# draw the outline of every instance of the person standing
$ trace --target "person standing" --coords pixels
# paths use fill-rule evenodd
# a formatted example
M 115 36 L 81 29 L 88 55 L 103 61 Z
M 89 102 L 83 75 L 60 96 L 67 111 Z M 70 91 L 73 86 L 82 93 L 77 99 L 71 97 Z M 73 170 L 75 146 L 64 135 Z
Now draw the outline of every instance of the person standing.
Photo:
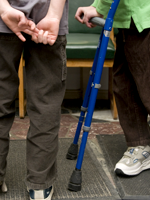
M 119 29 L 119 32 L 116 37 L 116 44 L 117 44 L 113 70 L 113 89 L 116 101 L 120 123 L 125 135 L 126 141 L 128 147 L 123 156 L 116 165 L 114 170 L 117 175 L 136 175 L 145 170 L 150 168 L 150 129 L 147 122 L 148 114 L 150 114 L 150 65 L 150 14 L 149 16 L 150 6 L 149 2 L 140 0 L 132 1 L 121 0 L 115 14 L 113 26 Z M 75 17 L 79 22 L 84 23 L 90 28 L 94 25 L 88 21 L 93 17 L 102 17 L 106 18 L 112 2 L 112 0 L 95 0 L 91 6 L 78 8 Z M 80 17 L 84 14 L 83 18 Z
M 13 0 L 2 0 L 0 8 L 0 182 L 3 192 L 7 192 L 7 187 L 5 183 L 5 178 L 7 162 L 6 161 L 9 149 L 9 131 L 15 118 L 15 101 L 19 85 L 18 70 L 20 59 L 23 51 L 25 60 L 26 82 L 27 110 L 30 121 L 30 126 L 28 131 L 26 143 L 27 171 L 26 183 L 30 199 L 39 200 L 51 200 L 53 192 L 53 184 L 57 176 L 57 167 L 56 160 L 58 149 L 58 134 L 60 123 L 61 105 L 65 91 L 65 84 L 67 72 L 66 63 L 66 35 L 68 32 L 68 0 L 58 1 L 60 0 L 21 0 L 17 1 Z

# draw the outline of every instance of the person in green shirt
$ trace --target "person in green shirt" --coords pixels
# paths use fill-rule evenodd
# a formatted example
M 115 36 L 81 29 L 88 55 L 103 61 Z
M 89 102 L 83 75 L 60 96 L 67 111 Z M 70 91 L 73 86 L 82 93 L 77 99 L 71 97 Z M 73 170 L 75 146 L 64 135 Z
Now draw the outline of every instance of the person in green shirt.
M 15 101 L 18 93 L 19 81 L 18 72 L 20 59 L 23 51 L 24 54 L 26 81 L 27 112 L 30 120 L 29 128 L 26 139 L 26 175 L 25 182 L 28 193 L 28 199 L 33 200 L 51 200 L 54 189 L 54 185 L 57 175 L 58 134 L 60 125 L 61 110 L 61 106 L 65 92 L 66 78 L 67 74 L 66 61 L 66 35 L 68 32 L 68 0 L 2 0 L 0 3 L 0 199 L 3 199 L 1 192 L 7 192 L 7 176 L 5 184 L 5 179 L 7 168 L 7 157 L 9 152 L 10 130 L 14 121 L 16 108 L 15 107 Z M 17 195 L 17 199 L 23 199 L 18 186 L 15 196 Z M 20 166 L 19 164 L 17 169 L 13 169 L 17 172 Z
M 147 120 L 150 113 L 150 42 L 150 4 L 148 1 L 138 0 L 129 1 L 121 0 L 115 14 L 113 26 L 119 30 L 119 31 L 116 37 L 116 51 L 113 69 L 113 89 L 115 96 L 118 112 L 120 123 L 125 135 L 126 141 L 128 147 L 122 158 L 116 165 L 114 171 L 119 175 L 123 174 L 128 175 L 136 175 L 142 172 L 142 171 L 150 168 L 150 129 Z M 75 17 L 79 22 L 84 23 L 90 28 L 94 27 L 94 25 L 88 21 L 92 17 L 106 17 L 108 13 L 112 0 L 95 0 L 91 6 L 78 8 Z M 81 19 L 82 13 L 85 16 Z

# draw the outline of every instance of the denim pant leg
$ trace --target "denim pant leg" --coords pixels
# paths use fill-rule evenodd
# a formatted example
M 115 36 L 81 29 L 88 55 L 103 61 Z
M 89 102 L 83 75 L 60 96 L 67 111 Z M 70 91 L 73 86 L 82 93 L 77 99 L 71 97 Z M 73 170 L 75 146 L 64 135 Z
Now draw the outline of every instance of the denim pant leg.
M 30 127 L 28 132 L 27 141 L 27 177 L 26 184 L 29 189 L 45 189 L 51 186 L 56 178 L 57 174 L 56 158 L 58 150 L 58 133 L 60 125 L 61 108 L 61 104 L 64 96 L 65 91 L 66 69 L 66 36 L 59 36 L 56 42 L 53 46 L 33 43 L 31 40 L 27 40 L 27 45 L 25 49 L 26 70 L 27 94 L 27 112 L 29 116 L 30 120 Z
M 9 149 L 9 132 L 13 122 L 15 115 L 15 100 L 17 95 L 19 82 L 18 73 L 18 68 L 21 55 L 23 47 L 23 43 L 19 40 L 15 34 L 10 34 L 0 33 L 0 182 L 2 181 L 5 175 L 7 162 L 6 160 Z
M 123 129 L 126 139 L 128 146 L 132 146 L 145 145 L 150 144 L 150 130 L 147 121 L 147 117 L 150 112 L 150 77 L 150 57 L 149 59 L 150 52 L 146 52 L 149 51 L 149 45 L 150 41 L 148 42 L 149 33 L 141 34 L 135 29 L 131 29 L 124 32 L 120 31 L 117 37 L 117 47 L 114 64 L 113 70 L 114 76 L 114 81 L 113 88 L 116 100 L 118 111 L 120 123 Z M 143 62 L 140 61 L 143 60 Z

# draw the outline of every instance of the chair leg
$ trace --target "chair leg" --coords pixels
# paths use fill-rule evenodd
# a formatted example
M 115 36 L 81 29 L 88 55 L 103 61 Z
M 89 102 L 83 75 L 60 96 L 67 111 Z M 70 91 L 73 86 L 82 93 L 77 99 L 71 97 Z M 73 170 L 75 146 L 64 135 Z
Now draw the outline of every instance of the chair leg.
M 25 117 L 26 109 L 26 101 L 24 97 L 24 82 L 23 71 L 24 63 L 23 56 L 22 54 L 20 61 L 19 69 L 18 74 L 20 80 L 19 89 L 19 114 L 20 118 L 24 118 Z
M 113 119 L 117 119 L 118 117 L 118 113 L 116 103 L 114 93 L 113 95 L 112 83 L 113 79 L 112 81 L 113 77 L 112 79 L 112 68 L 109 68 L 109 93 L 110 105 L 113 117 Z
M 115 97 L 114 94 L 113 94 L 111 102 L 111 107 L 113 118 L 113 119 L 117 119 L 118 117 L 118 113 L 116 105 Z

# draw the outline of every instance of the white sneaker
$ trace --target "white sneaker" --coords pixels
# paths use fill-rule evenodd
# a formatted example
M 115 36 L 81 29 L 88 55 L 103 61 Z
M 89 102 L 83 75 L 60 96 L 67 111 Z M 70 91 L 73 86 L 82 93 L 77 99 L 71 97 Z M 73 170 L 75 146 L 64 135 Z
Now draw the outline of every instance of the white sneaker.
M 2 192 L 7 192 L 7 187 L 5 181 L 5 180 L 2 182 L 0 182 L 0 188 Z
M 136 175 L 145 170 L 150 168 L 150 146 L 146 145 L 148 146 L 141 146 L 133 147 L 129 147 L 121 159 L 116 165 L 114 170 L 117 175 Z
M 30 200 L 51 200 L 54 190 L 53 186 L 50 187 L 50 188 L 43 190 L 33 190 L 31 189 L 27 192 L 29 192 Z

